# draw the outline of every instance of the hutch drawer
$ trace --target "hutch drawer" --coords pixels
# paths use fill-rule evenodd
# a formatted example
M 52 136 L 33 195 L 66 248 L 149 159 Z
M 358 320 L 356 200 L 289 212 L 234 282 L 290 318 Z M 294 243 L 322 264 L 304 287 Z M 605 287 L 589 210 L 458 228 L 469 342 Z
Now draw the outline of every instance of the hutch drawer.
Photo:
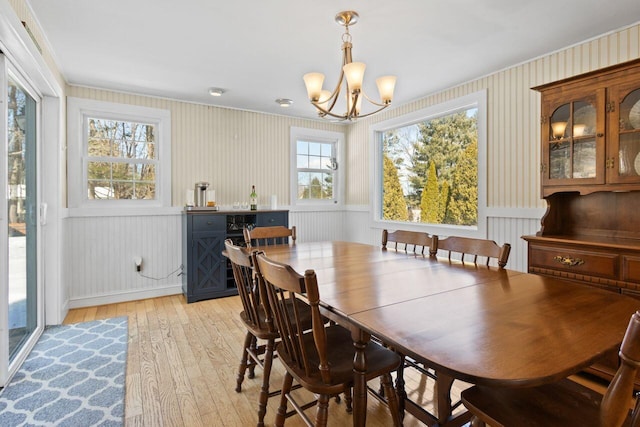
M 529 249 L 529 265 L 554 270 L 565 271 L 584 275 L 602 277 L 612 279 L 618 279 L 619 254 L 611 253 L 579 250 L 563 247 L 546 246 L 530 244 Z M 637 267 L 640 274 L 640 263 Z M 636 261 L 640 262 L 640 258 Z

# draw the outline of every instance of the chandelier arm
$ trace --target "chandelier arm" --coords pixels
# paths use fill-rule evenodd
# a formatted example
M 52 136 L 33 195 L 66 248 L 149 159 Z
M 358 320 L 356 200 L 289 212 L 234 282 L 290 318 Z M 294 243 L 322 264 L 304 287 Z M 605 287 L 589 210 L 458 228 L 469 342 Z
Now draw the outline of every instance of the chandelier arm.
M 367 101 L 368 101 L 372 104 L 376 105 L 377 106 L 387 106 L 391 103 L 390 102 L 385 104 L 386 103 L 379 103 L 375 101 L 368 97 L 364 91 L 365 90 L 361 90 L 362 95 L 363 94 Z
M 329 99 L 333 99 L 328 109 L 330 111 L 333 109 L 336 103 L 340 93 L 340 89 L 344 78 L 344 73 L 342 70 L 337 84 Z
M 382 105 L 380 108 L 374 111 L 370 112 L 366 114 L 362 114 L 357 116 L 358 119 L 367 117 L 377 113 L 387 108 L 390 104 L 385 105 L 383 104 L 375 104 L 378 105 Z
M 326 110 L 312 102 L 312 103 L 315 107 L 322 115 L 326 115 L 339 119 L 344 120 L 346 120 L 351 119 L 346 115 L 340 115 L 333 113 L 329 110 Z
M 348 94 L 349 97 L 351 97 L 351 107 L 347 112 L 346 116 L 350 118 L 354 117 L 358 118 L 357 108 L 358 98 L 359 100 L 361 91 L 357 91 L 352 95 L 353 94 Z

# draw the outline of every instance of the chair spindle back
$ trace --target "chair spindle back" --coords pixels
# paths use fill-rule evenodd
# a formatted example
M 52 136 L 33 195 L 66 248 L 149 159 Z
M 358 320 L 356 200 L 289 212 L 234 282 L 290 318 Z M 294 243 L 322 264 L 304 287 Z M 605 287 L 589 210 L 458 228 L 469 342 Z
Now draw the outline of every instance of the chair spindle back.
M 488 266 L 492 258 L 496 259 L 500 268 L 505 268 L 510 254 L 511 246 L 508 242 L 500 247 L 496 242 L 491 240 L 452 236 L 440 240 L 438 236 L 433 236 L 433 245 L 435 250 L 443 250 L 448 251 L 448 258 L 451 259 L 451 253 L 460 253 L 463 263 L 466 255 L 473 256 L 473 263 L 477 264 L 478 257 L 486 257 L 486 265 Z
M 387 251 L 387 246 L 389 242 L 394 243 L 393 248 L 397 251 L 413 252 L 415 254 L 428 255 L 424 253 L 426 249 L 429 255 L 435 255 L 432 238 L 428 233 L 402 230 L 398 230 L 390 232 L 385 229 L 382 233 L 382 249 Z
M 225 239 L 225 249 L 231 264 L 234 277 L 247 321 L 252 324 L 255 328 L 260 329 L 268 328 L 269 330 L 274 331 L 274 326 L 268 308 L 261 304 L 261 294 L 258 281 L 255 280 L 254 274 L 253 263 L 251 257 L 244 248 L 234 245 L 232 239 Z M 261 309 L 265 315 L 263 317 L 265 325 L 260 315 Z
M 331 376 L 330 367 L 327 358 L 326 334 L 324 322 L 319 309 L 319 294 L 316 276 L 314 270 L 307 270 L 304 276 L 300 275 L 288 265 L 271 260 L 262 253 L 258 252 L 255 256 L 259 280 L 263 281 L 282 343 L 279 349 L 279 356 L 295 363 L 299 369 L 303 369 L 308 377 L 319 370 L 324 382 L 329 383 Z M 311 310 L 312 322 L 312 335 L 304 333 L 305 329 L 304 324 L 301 320 L 299 308 L 305 303 L 296 295 L 305 294 Z M 308 354 L 304 341 L 314 339 L 317 354 Z
M 268 226 L 266 227 L 256 227 L 251 229 L 245 228 L 243 232 L 245 243 L 247 247 L 258 246 L 266 246 L 282 244 L 288 244 L 290 238 L 294 245 L 297 237 L 295 225 L 290 228 L 282 226 Z

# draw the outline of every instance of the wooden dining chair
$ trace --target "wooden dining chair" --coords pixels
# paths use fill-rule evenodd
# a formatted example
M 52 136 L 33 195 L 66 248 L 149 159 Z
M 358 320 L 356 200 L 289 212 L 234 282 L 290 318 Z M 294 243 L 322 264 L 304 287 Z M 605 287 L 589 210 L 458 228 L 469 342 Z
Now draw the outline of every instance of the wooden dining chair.
M 433 244 L 434 250 L 443 250 L 448 252 L 449 260 L 453 252 L 460 254 L 462 262 L 465 262 L 465 256 L 469 256 L 473 257 L 473 263 L 477 265 L 478 257 L 486 258 L 486 265 L 488 266 L 492 258 L 496 260 L 500 268 L 505 268 L 510 254 L 511 246 L 508 242 L 500 246 L 495 241 L 484 239 L 472 238 L 452 236 L 442 239 L 435 235 L 433 237 Z
M 402 230 L 389 231 L 385 229 L 382 232 L 382 249 L 387 250 L 388 246 L 397 251 L 411 252 L 415 254 L 428 255 L 435 255 L 435 250 L 430 249 L 433 247 L 432 238 L 428 233 Z
M 572 426 L 591 427 L 601 427 L 640 426 L 640 399 L 636 399 L 635 409 L 631 410 L 635 378 L 640 364 L 640 312 L 636 312 L 631 319 L 620 348 L 620 365 L 604 396 L 586 387 L 567 379 L 551 384 L 528 388 L 498 388 L 483 386 L 474 386 L 462 392 L 463 403 L 474 416 L 472 426 L 479 427 L 488 424 L 494 427 L 520 426 L 561 427 Z
M 232 239 L 226 239 L 225 244 L 225 253 L 231 263 L 234 277 L 243 308 L 240 318 L 247 330 L 243 346 L 243 350 L 236 380 L 236 392 L 241 392 L 244 378 L 248 369 L 248 378 L 254 378 L 256 365 L 263 369 L 263 377 L 258 406 L 258 427 L 264 426 L 264 418 L 266 411 L 268 398 L 280 394 L 280 390 L 269 392 L 269 381 L 274 353 L 275 343 L 279 336 L 266 296 L 265 291 L 261 289 L 261 284 L 255 278 L 252 258 L 245 248 L 234 245 Z M 311 327 L 311 311 L 309 305 L 300 305 L 298 308 L 301 319 L 301 323 L 308 331 Z M 258 345 L 258 340 L 266 341 L 264 345 Z
M 250 229 L 246 227 L 243 231 L 245 243 L 247 247 L 260 246 L 265 246 L 281 244 L 288 244 L 290 239 L 292 244 L 295 244 L 296 238 L 296 226 L 289 228 L 282 226 L 268 226 L 266 227 L 257 227 Z
M 328 405 L 330 397 L 344 392 L 348 393 L 353 386 L 353 363 L 355 351 L 350 331 L 338 325 L 324 322 L 319 309 L 320 298 L 316 275 L 313 270 L 307 270 L 304 276 L 300 275 L 289 266 L 269 259 L 264 253 L 257 253 L 255 261 L 258 279 L 264 283 L 280 336 L 281 341 L 276 345 L 279 358 L 286 370 L 282 388 L 280 404 L 275 422 L 275 426 L 283 426 L 287 413 L 287 403 L 291 402 L 295 413 L 299 414 L 307 425 L 326 426 L 328 414 Z M 400 358 L 392 351 L 370 341 L 365 349 L 367 364 L 366 380 L 382 377 L 394 426 L 401 425 L 398 409 L 398 404 L 392 384 L 391 373 L 400 365 Z M 305 390 L 317 395 L 315 424 L 303 411 L 312 405 L 298 403 L 291 393 L 291 388 L 294 378 Z M 312 331 L 305 331 L 296 307 L 303 303 L 303 299 L 307 300 L 311 308 L 312 316 Z M 293 305 L 294 310 L 287 310 L 287 304 Z

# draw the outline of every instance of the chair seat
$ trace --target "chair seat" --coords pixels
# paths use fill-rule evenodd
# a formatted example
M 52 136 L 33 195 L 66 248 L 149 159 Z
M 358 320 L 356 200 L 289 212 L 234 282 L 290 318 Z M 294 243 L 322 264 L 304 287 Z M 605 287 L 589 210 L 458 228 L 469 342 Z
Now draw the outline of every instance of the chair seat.
M 599 427 L 601 394 L 565 378 L 557 383 L 528 388 L 493 388 L 482 386 L 474 386 L 462 392 L 462 400 L 467 408 L 474 414 L 482 414 L 481 419 L 493 427 L 568 427 L 572 426 L 589 427 Z M 631 426 L 630 412 L 623 426 Z
M 327 357 L 331 367 L 331 385 L 323 382 L 319 369 L 316 369 L 308 375 L 287 357 L 286 352 L 279 352 L 280 360 L 296 380 L 306 389 L 313 393 L 336 394 L 344 391 L 345 385 L 350 386 L 353 382 L 353 363 L 355 352 L 350 332 L 337 324 L 326 328 L 327 344 Z M 376 378 L 389 371 L 397 369 L 400 365 L 401 359 L 397 354 L 373 342 L 369 342 L 366 348 L 367 368 L 366 381 Z M 304 348 L 308 349 L 310 366 L 318 367 L 319 363 L 312 332 L 304 334 L 303 341 Z
M 244 310 L 240 313 L 240 317 L 246 327 L 256 338 L 264 340 L 273 339 L 277 339 L 279 336 L 274 324 L 273 331 L 270 331 L 267 325 L 265 312 L 261 309 L 258 313 L 260 320 L 260 325 L 263 327 L 259 327 L 249 320 Z M 299 304 L 298 308 L 302 324 L 305 329 L 311 329 L 312 323 L 311 308 L 306 304 Z M 293 306 L 290 301 L 287 301 L 287 309 L 291 315 L 293 312 Z

